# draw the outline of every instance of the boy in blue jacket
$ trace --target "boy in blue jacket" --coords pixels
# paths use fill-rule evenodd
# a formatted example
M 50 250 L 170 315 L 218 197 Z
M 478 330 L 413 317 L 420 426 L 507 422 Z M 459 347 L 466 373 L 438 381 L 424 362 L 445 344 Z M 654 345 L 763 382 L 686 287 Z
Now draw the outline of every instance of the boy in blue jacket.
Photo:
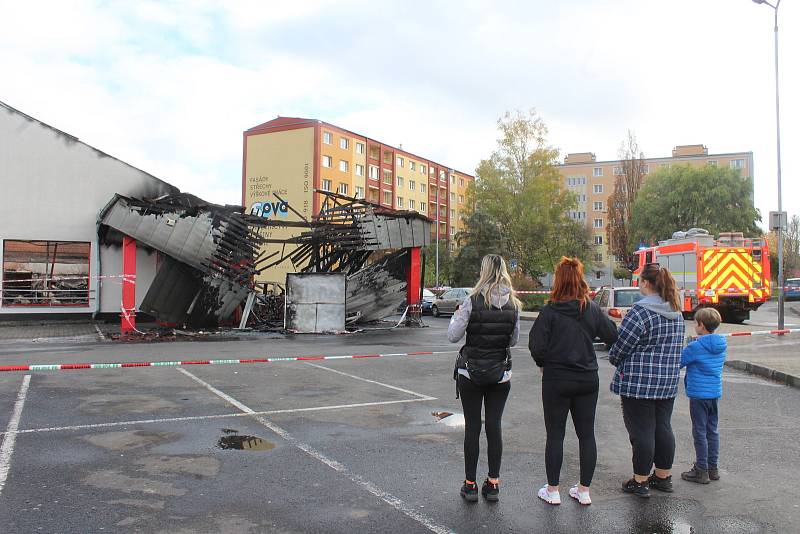
M 680 475 L 683 480 L 707 485 L 710 480 L 718 480 L 719 437 L 718 428 L 718 403 L 722 393 L 722 377 L 727 345 L 725 338 L 714 333 L 721 322 L 721 317 L 718 311 L 712 308 L 702 308 L 695 313 L 695 330 L 699 338 L 692 342 L 682 350 L 680 368 L 686 367 L 685 384 L 686 393 L 690 400 L 690 412 L 692 423 L 692 430 L 696 455 L 696 460 L 692 469 Z

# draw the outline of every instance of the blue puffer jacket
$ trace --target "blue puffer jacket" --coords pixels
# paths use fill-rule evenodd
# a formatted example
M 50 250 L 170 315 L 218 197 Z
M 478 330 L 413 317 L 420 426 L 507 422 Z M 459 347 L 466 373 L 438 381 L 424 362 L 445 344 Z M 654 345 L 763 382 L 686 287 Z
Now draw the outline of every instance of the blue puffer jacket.
M 689 398 L 700 399 L 713 399 L 720 398 L 722 394 L 722 376 L 726 353 L 727 344 L 725 338 L 717 334 L 710 334 L 699 337 L 682 350 L 680 367 L 686 367 L 685 384 L 686 393 Z

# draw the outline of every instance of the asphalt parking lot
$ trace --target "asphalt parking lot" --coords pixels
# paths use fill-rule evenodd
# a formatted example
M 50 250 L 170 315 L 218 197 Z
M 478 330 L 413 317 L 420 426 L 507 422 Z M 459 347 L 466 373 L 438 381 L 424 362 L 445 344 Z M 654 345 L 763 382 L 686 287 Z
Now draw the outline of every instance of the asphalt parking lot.
M 462 428 L 447 426 L 431 414 L 436 411 L 461 412 L 452 381 L 452 353 L 239 365 L 134 368 L 0 374 L 0 430 L 7 429 L 0 452 L 0 524 L 3 532 L 193 532 L 516 532 L 745 533 L 797 531 L 800 509 L 790 474 L 800 452 L 800 391 L 727 369 L 720 427 L 722 436 L 721 481 L 704 487 L 676 481 L 676 493 L 642 501 L 621 493 L 619 486 L 630 473 L 630 450 L 616 397 L 602 387 L 598 409 L 598 463 L 591 507 L 581 508 L 566 497 L 566 487 L 577 479 L 577 441 L 568 432 L 562 476 L 564 504 L 553 508 L 537 500 L 535 492 L 544 481 L 544 434 L 540 398 L 540 379 L 526 349 L 515 351 L 512 390 L 504 420 L 504 452 L 500 503 L 467 505 L 457 495 L 463 475 Z M 289 339 L 250 338 L 230 342 L 125 344 L 100 343 L 20 344 L 0 346 L 2 364 L 145 361 L 450 351 L 445 335 L 447 319 L 424 318 L 429 327 L 339 336 L 300 336 Z M 676 471 L 689 467 L 693 458 L 687 402 L 681 391 L 673 422 L 677 437 Z M 796 340 L 789 338 L 740 338 L 731 342 L 731 359 L 748 352 L 797 352 Z M 611 366 L 601 360 L 601 383 L 610 382 Z M 486 472 L 484 453 L 478 472 Z

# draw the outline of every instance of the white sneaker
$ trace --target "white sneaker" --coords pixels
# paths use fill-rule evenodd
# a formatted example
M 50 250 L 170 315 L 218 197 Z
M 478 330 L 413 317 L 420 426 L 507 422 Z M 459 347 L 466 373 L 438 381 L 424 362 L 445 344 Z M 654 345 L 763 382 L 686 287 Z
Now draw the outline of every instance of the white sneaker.
M 591 499 L 590 494 L 587 490 L 586 492 L 579 491 L 577 484 L 569 489 L 569 496 L 575 499 L 582 505 L 591 505 Z
M 538 492 L 538 497 L 543 500 L 549 504 L 554 505 L 560 505 L 561 503 L 560 493 L 558 491 L 552 492 L 552 493 L 548 491 L 548 486 L 546 483 Z

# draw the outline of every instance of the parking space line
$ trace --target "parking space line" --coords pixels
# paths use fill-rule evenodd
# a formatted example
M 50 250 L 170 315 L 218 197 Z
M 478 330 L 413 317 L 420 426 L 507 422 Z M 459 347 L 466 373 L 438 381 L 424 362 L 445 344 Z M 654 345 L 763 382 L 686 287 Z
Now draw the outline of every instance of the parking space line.
M 18 428 L 30 383 L 31 375 L 25 375 L 22 382 L 13 410 L 11 418 L 7 426 L 6 433 L 3 437 L 2 447 L 0 445 L 0 493 L 1 495 L 6 482 L 10 469 L 11 459 L 14 449 L 16 438 L 16 431 Z
M 121 421 L 80 425 L 26 429 L 2 432 L 0 436 L 8 434 L 23 434 L 81 430 L 114 427 L 177 422 L 187 422 L 250 416 L 251 414 L 238 412 L 229 414 L 218 414 L 199 416 L 191 416 Z M 427 397 L 421 398 L 346 404 L 287 409 L 283 409 L 254 412 L 255 415 L 270 415 L 319 411 L 328 411 L 340 409 L 344 409 L 419 402 L 437 399 Z
M 377 385 L 394 390 L 413 395 L 422 399 L 429 400 L 436 400 L 435 398 L 406 389 L 365 378 L 313 363 L 308 362 L 304 362 L 306 365 L 327 371 L 361 381 Z
M 352 482 L 426 528 L 438 534 L 444 534 L 454 532 L 445 526 L 437 523 L 431 518 L 421 513 L 400 499 L 379 488 L 371 482 L 352 472 L 343 464 L 326 456 L 309 445 L 297 439 L 286 430 L 265 418 L 247 406 L 182 368 L 176 369 L 214 394 L 249 415 L 255 420 L 309 456 L 343 475 Z

